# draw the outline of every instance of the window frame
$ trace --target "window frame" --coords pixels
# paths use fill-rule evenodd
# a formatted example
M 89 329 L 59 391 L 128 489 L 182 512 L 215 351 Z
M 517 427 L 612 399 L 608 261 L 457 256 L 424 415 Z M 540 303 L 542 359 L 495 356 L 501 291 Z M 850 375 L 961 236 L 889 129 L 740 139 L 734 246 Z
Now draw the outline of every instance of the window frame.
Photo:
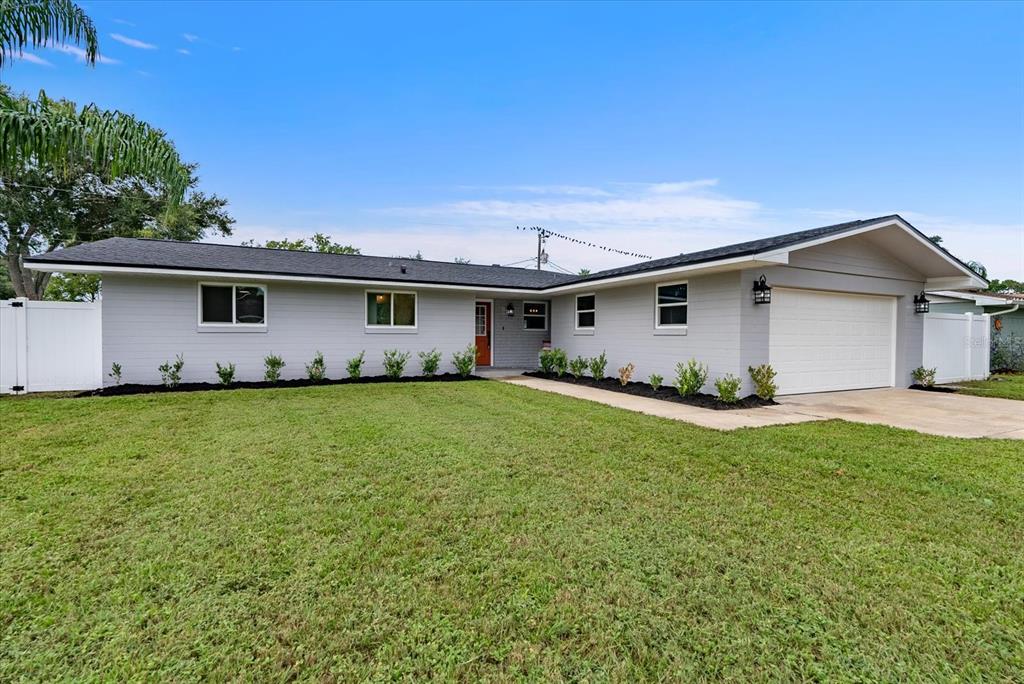
M 266 284 L 251 282 L 238 282 L 198 281 L 197 286 L 197 324 L 201 328 L 240 329 L 264 330 L 268 327 L 269 315 L 269 289 Z M 202 292 L 204 286 L 215 287 L 228 287 L 232 288 L 231 305 L 232 322 L 203 322 L 203 309 Z M 260 288 L 263 292 L 264 313 L 263 311 L 263 323 L 241 323 L 237 321 L 237 296 L 236 289 L 240 287 L 247 288 Z
M 365 330 L 417 330 L 420 318 L 419 311 L 419 303 L 418 292 L 414 290 L 371 289 L 369 288 L 364 290 L 363 302 L 364 306 L 363 321 Z M 390 324 L 370 324 L 368 321 L 368 294 L 386 294 L 391 295 L 390 302 Z M 413 295 L 414 301 L 414 325 L 398 325 L 394 324 L 394 316 L 395 296 L 397 294 Z
M 654 325 L 656 330 L 675 330 L 679 331 L 687 329 L 689 324 L 689 313 L 688 309 L 689 299 L 689 291 L 688 280 L 659 282 L 654 284 Z M 678 303 L 663 304 L 659 303 L 659 289 L 662 287 L 674 286 L 673 285 L 687 285 L 687 298 L 685 303 Z M 687 322 L 682 324 L 661 324 L 660 319 L 660 310 L 667 307 L 686 307 L 687 318 Z
M 523 329 L 528 331 L 543 332 L 549 330 L 549 311 L 550 307 L 548 301 L 538 300 L 523 300 Z M 527 318 L 540 318 L 541 316 L 534 314 L 526 314 L 526 306 L 530 304 L 536 304 L 544 306 L 544 312 L 543 316 L 544 324 L 543 328 L 531 328 L 527 327 Z
M 592 331 L 596 329 L 596 313 L 597 305 L 595 292 L 583 293 L 575 295 L 574 304 L 574 322 L 575 330 L 580 331 Z M 579 326 L 579 313 L 592 313 L 594 317 L 594 321 L 592 325 L 588 326 Z M 579 310 L 579 300 L 582 297 L 594 297 L 593 309 Z

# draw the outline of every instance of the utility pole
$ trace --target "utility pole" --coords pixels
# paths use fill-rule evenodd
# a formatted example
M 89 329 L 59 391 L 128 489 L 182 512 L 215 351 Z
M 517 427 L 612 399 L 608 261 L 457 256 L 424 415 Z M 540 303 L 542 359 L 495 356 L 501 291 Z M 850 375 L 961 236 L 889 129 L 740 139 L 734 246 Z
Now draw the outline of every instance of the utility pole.
M 542 263 L 546 262 L 545 255 L 543 251 L 543 243 L 547 236 L 547 232 L 543 229 L 538 227 L 537 229 L 536 227 L 538 243 L 537 247 L 536 268 L 537 270 L 541 270 Z

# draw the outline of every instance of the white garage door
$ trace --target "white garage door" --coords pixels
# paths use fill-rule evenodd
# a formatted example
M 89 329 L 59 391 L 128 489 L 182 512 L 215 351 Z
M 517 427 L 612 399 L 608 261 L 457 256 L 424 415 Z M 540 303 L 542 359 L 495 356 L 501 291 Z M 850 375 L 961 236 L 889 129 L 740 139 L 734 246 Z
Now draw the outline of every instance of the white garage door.
M 789 394 L 892 386 L 894 380 L 893 368 L 895 344 L 895 298 L 802 290 L 773 288 L 770 315 L 770 362 L 778 374 L 779 394 Z

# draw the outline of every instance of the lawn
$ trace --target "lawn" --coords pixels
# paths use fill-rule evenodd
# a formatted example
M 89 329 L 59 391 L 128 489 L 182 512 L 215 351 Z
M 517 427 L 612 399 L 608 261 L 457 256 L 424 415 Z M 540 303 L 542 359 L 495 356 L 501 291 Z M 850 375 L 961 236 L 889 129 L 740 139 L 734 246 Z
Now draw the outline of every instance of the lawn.
M 957 387 L 962 387 L 962 392 L 968 394 L 1009 399 L 1024 400 L 1024 374 L 1016 373 L 1012 374 L 993 375 L 989 380 L 957 383 Z
M 938 438 L 877 426 L 830 422 L 722 433 L 496 382 L 346 386 L 107 398 L 0 400 L 0 680 L 106 679 L 544 679 L 567 680 L 712 679 L 1015 680 L 1024 667 L 1024 449 L 1018 442 Z

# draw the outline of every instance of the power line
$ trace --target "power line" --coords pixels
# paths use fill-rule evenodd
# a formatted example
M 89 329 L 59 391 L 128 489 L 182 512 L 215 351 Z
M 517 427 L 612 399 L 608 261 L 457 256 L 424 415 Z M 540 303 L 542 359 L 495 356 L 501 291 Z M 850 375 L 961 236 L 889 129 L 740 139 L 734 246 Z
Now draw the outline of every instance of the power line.
M 653 259 L 648 255 L 626 250 L 622 250 L 594 243 L 569 236 L 546 229 L 539 226 L 534 226 L 528 227 L 516 226 L 517 230 L 530 231 L 537 232 L 541 239 L 545 239 L 549 237 L 556 237 L 575 244 L 632 257 L 643 259 Z

